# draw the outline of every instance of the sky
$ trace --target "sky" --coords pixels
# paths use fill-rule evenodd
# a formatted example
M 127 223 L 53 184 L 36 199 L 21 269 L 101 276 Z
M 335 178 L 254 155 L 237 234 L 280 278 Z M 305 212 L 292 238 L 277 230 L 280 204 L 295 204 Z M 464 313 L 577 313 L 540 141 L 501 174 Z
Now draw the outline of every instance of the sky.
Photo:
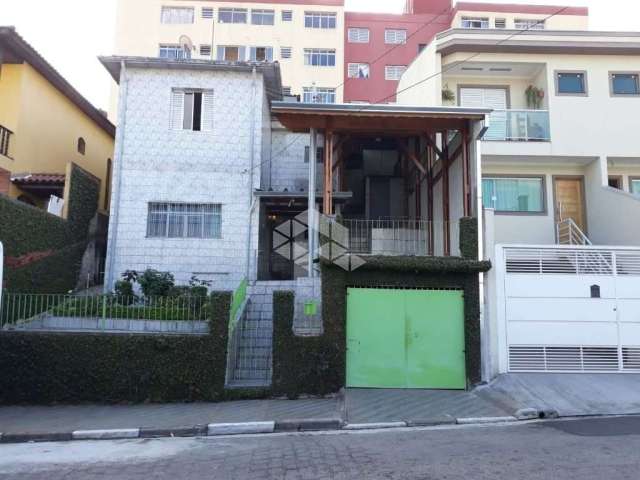
M 28 2 L 23 0 L 0 0 L 0 25 L 13 25 L 21 35 L 45 57 L 61 74 L 96 106 L 106 110 L 109 101 L 111 78 L 95 57 L 113 53 L 116 0 L 33 0 Z M 639 30 L 640 0 L 489 0 L 498 3 L 515 3 L 589 6 L 590 10 L 590 29 L 595 30 Z M 405 0 L 346 0 L 346 9 L 400 13 Z

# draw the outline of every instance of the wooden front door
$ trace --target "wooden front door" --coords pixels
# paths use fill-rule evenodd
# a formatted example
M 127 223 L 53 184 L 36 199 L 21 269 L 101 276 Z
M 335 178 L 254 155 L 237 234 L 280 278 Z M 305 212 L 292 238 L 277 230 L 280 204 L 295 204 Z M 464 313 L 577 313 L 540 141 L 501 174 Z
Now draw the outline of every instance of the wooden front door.
M 569 219 L 573 219 L 577 226 L 586 234 L 587 230 L 583 178 L 567 178 L 559 177 L 554 179 L 555 201 L 555 218 L 557 222 Z

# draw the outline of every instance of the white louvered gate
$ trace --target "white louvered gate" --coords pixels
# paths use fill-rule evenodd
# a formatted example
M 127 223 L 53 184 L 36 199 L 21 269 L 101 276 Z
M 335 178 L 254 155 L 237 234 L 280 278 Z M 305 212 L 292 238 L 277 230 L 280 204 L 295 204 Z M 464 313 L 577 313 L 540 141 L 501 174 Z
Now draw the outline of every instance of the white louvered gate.
M 501 372 L 640 372 L 640 249 L 560 246 L 503 246 L 496 246 L 497 290 L 498 296 L 497 313 Z

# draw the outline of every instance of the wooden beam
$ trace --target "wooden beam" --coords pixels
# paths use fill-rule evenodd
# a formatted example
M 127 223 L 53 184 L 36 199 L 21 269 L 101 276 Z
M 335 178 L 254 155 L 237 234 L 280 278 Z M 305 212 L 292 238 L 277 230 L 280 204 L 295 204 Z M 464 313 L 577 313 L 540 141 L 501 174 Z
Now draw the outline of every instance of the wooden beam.
M 427 215 L 429 232 L 428 235 L 428 254 L 433 257 L 434 254 L 434 246 L 435 242 L 434 233 L 434 193 L 433 170 L 433 158 L 435 155 L 434 151 L 430 148 L 427 153 L 427 167 L 428 171 L 426 179 L 427 179 Z
M 414 164 L 423 174 L 426 174 L 426 170 L 414 153 L 410 152 L 406 145 L 402 141 L 398 140 L 397 143 L 403 154 L 407 156 Z
M 443 233 L 444 255 L 449 256 L 451 251 L 450 238 L 450 227 L 449 223 L 450 219 L 449 171 L 450 163 L 448 157 L 448 146 L 446 140 L 448 133 L 446 129 L 442 134 L 445 141 L 443 141 L 443 163 L 442 178 L 443 182 L 442 189 L 443 211 Z
M 468 130 L 466 127 L 462 132 L 462 157 L 463 176 L 462 174 L 463 188 L 464 216 L 467 217 L 471 216 L 470 176 L 469 151 L 468 146 Z
M 440 159 L 444 159 L 444 155 L 443 153 L 437 146 L 435 142 L 431 137 L 430 135 L 425 135 L 425 139 L 428 145 L 430 146 Z M 443 142 L 444 145 L 447 142 Z
M 324 184 L 323 207 L 323 213 L 326 215 L 333 215 L 333 157 L 333 131 L 326 129 L 325 134 L 324 163 Z
M 462 152 L 463 152 L 463 148 L 461 144 L 449 158 L 447 162 L 449 168 L 453 163 L 457 157 L 459 157 Z M 441 170 L 434 176 L 434 183 L 436 184 L 441 180 L 445 166 L 445 162 L 441 162 L 443 163 Z

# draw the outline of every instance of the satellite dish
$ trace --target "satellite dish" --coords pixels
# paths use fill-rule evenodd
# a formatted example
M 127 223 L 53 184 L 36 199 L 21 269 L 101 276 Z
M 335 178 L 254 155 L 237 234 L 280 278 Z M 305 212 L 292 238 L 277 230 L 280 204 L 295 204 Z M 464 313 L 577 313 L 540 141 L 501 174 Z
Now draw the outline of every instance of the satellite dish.
M 195 48 L 193 43 L 189 36 L 185 35 L 181 35 L 178 42 L 182 49 L 184 53 L 184 58 L 186 59 L 190 59 L 191 57 L 191 53 Z

